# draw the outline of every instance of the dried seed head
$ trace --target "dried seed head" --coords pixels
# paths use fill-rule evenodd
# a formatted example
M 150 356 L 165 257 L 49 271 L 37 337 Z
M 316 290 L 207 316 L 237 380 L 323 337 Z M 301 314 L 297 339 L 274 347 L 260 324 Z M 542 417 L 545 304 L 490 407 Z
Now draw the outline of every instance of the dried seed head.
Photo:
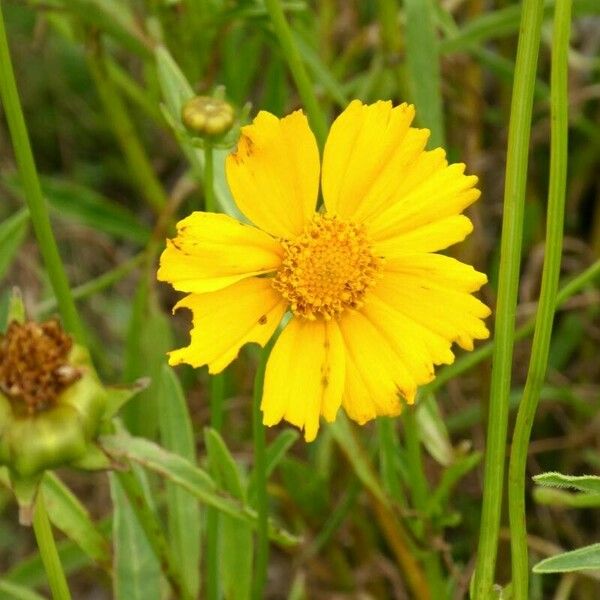
M 0 390 L 10 399 L 14 409 L 18 412 L 33 414 L 41 412 L 53 406 L 61 392 L 81 377 L 81 371 L 68 363 L 68 357 L 72 347 L 72 341 L 69 335 L 64 332 L 57 320 L 51 320 L 44 323 L 27 322 L 22 324 L 14 321 L 10 324 L 5 334 L 0 340 Z

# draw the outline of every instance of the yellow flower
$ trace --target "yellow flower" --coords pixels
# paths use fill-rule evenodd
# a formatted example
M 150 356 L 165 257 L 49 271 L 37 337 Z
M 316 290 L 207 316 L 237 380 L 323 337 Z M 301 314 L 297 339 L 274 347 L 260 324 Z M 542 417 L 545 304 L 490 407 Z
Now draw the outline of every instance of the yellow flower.
M 404 403 L 413 403 L 417 387 L 434 379 L 434 365 L 453 362 L 452 343 L 471 351 L 474 339 L 485 339 L 490 334 L 482 321 L 491 311 L 471 294 L 488 281 L 485 275 L 449 257 L 435 253 L 463 240 L 472 231 L 471 221 L 460 213 L 478 198 L 477 177 L 464 175 L 465 164 L 448 165 L 443 149 L 424 150 L 430 131 L 411 127 L 415 109 L 406 103 L 393 108 L 390 101 L 366 105 L 354 100 L 333 124 L 324 151 L 321 170 L 317 143 L 301 110 L 281 119 L 261 111 L 250 126 L 243 127 L 237 150 L 226 159 L 227 179 L 238 207 L 255 226 L 242 224 L 223 214 L 196 212 L 179 222 L 177 237 L 168 241 L 161 258 L 158 278 L 189 294 L 175 306 L 189 308 L 194 315 L 190 346 L 170 352 L 170 364 L 208 365 L 209 373 L 218 373 L 236 358 L 242 345 L 253 342 L 265 346 L 288 310 L 292 315 L 275 344 L 266 368 L 262 409 L 266 426 L 285 420 L 304 430 L 307 442 L 315 439 L 321 416 L 331 423 L 341 405 L 350 417 L 361 424 L 381 415 L 399 415 Z M 320 177 L 324 209 L 317 208 Z

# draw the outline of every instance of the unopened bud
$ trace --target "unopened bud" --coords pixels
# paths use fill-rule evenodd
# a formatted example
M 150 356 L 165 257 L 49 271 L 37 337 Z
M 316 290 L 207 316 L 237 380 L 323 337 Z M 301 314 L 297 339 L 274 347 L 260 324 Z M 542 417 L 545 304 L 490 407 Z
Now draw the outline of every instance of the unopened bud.
M 222 99 L 208 96 L 198 96 L 191 99 L 184 104 L 182 108 L 182 120 L 187 129 L 191 132 L 199 136 L 216 137 L 222 136 L 228 132 L 232 126 L 234 121 L 234 110 L 232 106 Z

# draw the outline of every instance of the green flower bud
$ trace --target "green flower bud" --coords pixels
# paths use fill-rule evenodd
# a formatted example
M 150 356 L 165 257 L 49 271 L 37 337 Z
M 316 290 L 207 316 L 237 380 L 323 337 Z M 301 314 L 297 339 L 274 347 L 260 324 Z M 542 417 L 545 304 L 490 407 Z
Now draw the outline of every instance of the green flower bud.
M 218 137 L 222 136 L 228 132 L 234 123 L 234 110 L 232 106 L 225 101 L 219 98 L 207 96 L 198 96 L 191 99 L 184 104 L 182 108 L 182 120 L 187 129 L 192 133 L 202 137 Z
M 46 470 L 73 463 L 83 458 L 97 434 L 108 404 L 108 392 L 101 384 L 91 364 L 87 351 L 73 344 L 71 339 L 55 320 L 40 324 L 33 322 L 19 323 L 13 321 L 0 341 L 0 465 L 7 465 L 15 477 L 29 478 Z

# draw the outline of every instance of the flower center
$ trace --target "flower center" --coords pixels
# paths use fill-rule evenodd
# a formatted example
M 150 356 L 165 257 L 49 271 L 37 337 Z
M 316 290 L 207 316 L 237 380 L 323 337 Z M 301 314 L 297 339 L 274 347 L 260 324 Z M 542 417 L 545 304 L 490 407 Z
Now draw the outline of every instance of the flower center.
M 316 214 L 312 221 L 297 239 L 282 241 L 285 252 L 282 264 L 273 281 L 273 286 L 289 301 L 292 313 L 311 320 L 321 317 L 331 319 L 347 308 L 359 308 L 367 291 L 374 283 L 376 275 L 381 265 L 382 259 L 373 255 L 364 227 L 326 214 Z
M 62 329 L 57 321 L 52 320 L 41 324 L 33 322 L 19 323 L 15 321 L 11 322 L 5 334 L 0 340 L 0 390 L 12 400 L 16 409 L 23 410 L 28 414 L 38 413 L 53 405 L 60 392 L 80 377 L 80 371 L 68 364 L 68 356 L 72 346 L 72 340 Z

